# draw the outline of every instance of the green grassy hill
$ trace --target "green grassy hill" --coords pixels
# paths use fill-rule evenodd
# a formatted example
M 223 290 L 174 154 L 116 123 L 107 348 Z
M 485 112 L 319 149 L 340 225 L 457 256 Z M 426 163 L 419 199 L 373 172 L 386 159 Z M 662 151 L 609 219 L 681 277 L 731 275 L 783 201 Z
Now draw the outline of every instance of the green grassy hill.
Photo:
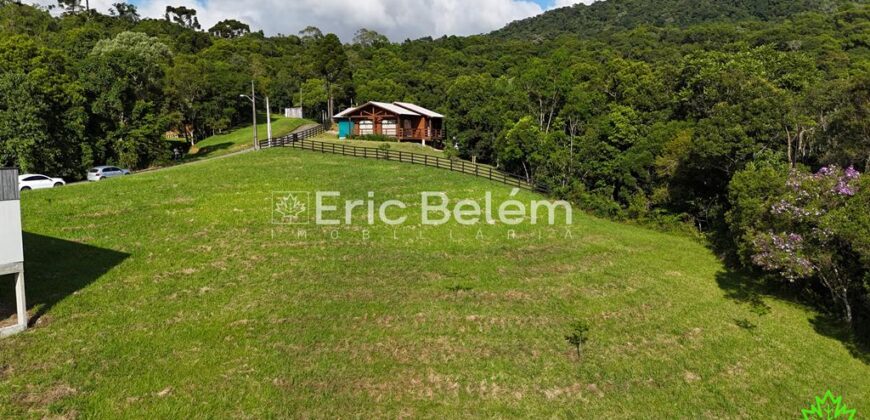
M 243 150 L 253 146 L 253 130 L 250 126 L 233 130 L 225 134 L 215 135 L 198 142 L 190 151 L 186 158 L 190 159 L 199 159 L 207 157 L 215 157 Z M 280 115 L 272 115 L 272 126 L 273 138 L 284 136 L 296 129 L 306 124 L 312 124 L 310 120 L 291 118 L 285 118 Z M 264 141 L 267 137 L 267 125 L 265 121 L 265 114 L 258 116 L 258 121 L 263 122 L 257 125 L 259 139 Z
M 273 191 L 336 190 L 346 198 L 364 198 L 369 190 L 379 197 L 417 201 L 419 191 L 446 191 L 452 199 L 482 198 L 489 189 L 500 203 L 511 191 L 480 179 L 429 168 L 284 149 L 274 149 L 107 181 L 22 194 L 29 300 L 38 319 L 32 331 L 0 341 L 0 417 L 75 415 L 82 417 L 471 417 L 756 417 L 793 418 L 830 388 L 860 413 L 870 413 L 870 366 L 822 317 L 795 303 L 762 293 L 724 267 L 701 243 L 577 214 L 568 238 L 562 228 L 504 225 L 370 228 L 366 240 L 363 226 L 303 229 L 271 224 Z M 585 318 L 592 327 L 582 361 L 564 339 L 572 321 Z

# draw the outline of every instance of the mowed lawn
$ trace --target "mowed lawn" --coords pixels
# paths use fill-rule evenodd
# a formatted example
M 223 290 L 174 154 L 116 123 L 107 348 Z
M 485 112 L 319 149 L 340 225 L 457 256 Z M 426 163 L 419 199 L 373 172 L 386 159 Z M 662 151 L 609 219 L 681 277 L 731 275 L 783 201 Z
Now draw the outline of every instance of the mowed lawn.
M 366 148 L 376 149 L 385 145 L 389 146 L 389 150 L 396 152 L 403 152 L 421 154 L 432 156 L 444 157 L 444 152 L 429 146 L 424 146 L 417 142 L 375 141 L 351 139 L 339 140 L 336 134 L 332 133 L 324 133 L 314 137 L 310 140 L 326 143 L 330 143 Z
M 207 157 L 215 157 L 239 151 L 253 147 L 253 130 L 251 126 L 235 129 L 223 134 L 212 136 L 201 141 L 192 147 L 186 158 L 191 159 L 199 159 Z M 296 129 L 306 124 L 313 124 L 309 120 L 293 118 L 285 118 L 280 115 L 272 115 L 272 134 L 273 138 L 284 136 Z M 265 120 L 265 114 L 258 115 L 258 140 L 267 140 L 267 124 Z
M 420 166 L 340 157 L 289 149 L 273 149 L 107 181 L 22 194 L 28 290 L 37 327 L 0 342 L 0 418 L 63 415 L 85 417 L 424 417 L 728 417 L 795 418 L 828 388 L 861 414 L 870 413 L 870 367 L 813 312 L 797 304 L 752 292 L 699 242 L 576 214 L 569 238 L 562 227 L 501 225 L 387 228 L 358 225 L 331 229 L 272 225 L 272 192 L 334 190 L 351 199 L 364 199 L 371 190 L 379 200 L 397 198 L 417 203 L 420 191 L 446 191 L 452 200 L 482 198 L 491 189 L 496 204 L 507 198 L 510 190 L 484 180 Z M 572 321 L 585 318 L 592 327 L 582 361 L 564 339 Z M 522 201 L 537 198 L 520 192 Z

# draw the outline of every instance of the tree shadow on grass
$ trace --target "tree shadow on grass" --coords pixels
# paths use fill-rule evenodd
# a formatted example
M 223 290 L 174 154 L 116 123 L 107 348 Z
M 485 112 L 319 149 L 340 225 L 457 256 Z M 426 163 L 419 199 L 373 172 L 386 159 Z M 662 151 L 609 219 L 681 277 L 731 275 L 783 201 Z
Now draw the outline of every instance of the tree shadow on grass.
M 87 286 L 125 260 L 129 254 L 60 239 L 24 232 L 23 238 L 25 257 L 25 279 L 27 303 L 30 313 L 30 324 L 33 325 L 57 303 Z M 10 276 L 9 281 L 2 279 L 4 285 L 0 289 L 0 320 L 4 320 L 15 314 L 15 303 L 14 289 L 5 285 L 12 285 Z
M 195 154 L 186 155 L 186 159 L 190 160 L 195 159 L 201 159 L 209 157 L 221 151 L 229 149 L 237 144 L 230 142 L 226 142 L 217 144 L 214 145 L 206 146 L 197 150 Z
M 726 271 L 717 273 L 716 280 L 720 288 L 724 290 L 726 297 L 739 303 L 748 305 L 752 313 L 759 316 L 767 315 L 771 309 L 764 301 L 763 297 L 773 295 L 776 291 L 766 285 L 761 281 L 751 276 L 736 272 L 730 271 Z
M 735 301 L 749 306 L 751 312 L 760 317 L 768 314 L 772 310 L 764 301 L 764 297 L 776 299 L 807 307 L 814 311 L 818 310 L 812 307 L 795 292 L 785 287 L 778 287 L 754 275 L 729 270 L 717 273 L 716 279 L 719 286 L 725 293 L 726 297 Z M 870 346 L 857 340 L 850 326 L 844 322 L 829 315 L 816 312 L 816 315 L 809 322 L 818 334 L 839 340 L 853 357 L 860 360 L 866 364 L 870 364 Z M 756 325 L 746 319 L 734 319 L 735 325 L 750 332 L 755 331 Z
M 809 321 L 816 332 L 824 336 L 835 339 L 841 342 L 844 346 L 853 356 L 866 364 L 870 365 L 870 343 L 859 341 L 856 337 L 852 328 L 840 319 L 824 314 L 817 314 Z

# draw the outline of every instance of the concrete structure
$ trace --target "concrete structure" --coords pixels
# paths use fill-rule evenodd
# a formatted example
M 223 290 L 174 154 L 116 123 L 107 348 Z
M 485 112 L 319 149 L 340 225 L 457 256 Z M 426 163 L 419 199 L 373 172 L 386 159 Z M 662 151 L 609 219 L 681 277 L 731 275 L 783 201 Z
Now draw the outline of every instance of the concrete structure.
M 28 321 L 26 307 L 24 276 L 24 264 L 19 191 L 18 186 L 18 171 L 14 169 L 0 169 L 0 276 L 13 275 L 15 287 L 17 314 L 17 324 L 0 329 L 0 338 L 26 330 Z
M 301 107 L 298 107 L 294 108 L 285 108 L 284 116 L 287 118 L 300 118 L 298 119 L 304 118 L 303 115 L 303 108 Z

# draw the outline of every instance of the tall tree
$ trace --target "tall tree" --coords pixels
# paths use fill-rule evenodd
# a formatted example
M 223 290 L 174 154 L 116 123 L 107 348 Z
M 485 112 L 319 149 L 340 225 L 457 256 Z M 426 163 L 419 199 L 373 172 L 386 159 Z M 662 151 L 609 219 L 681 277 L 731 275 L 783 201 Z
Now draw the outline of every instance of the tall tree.
M 356 33 L 353 39 L 353 43 L 364 48 L 379 48 L 390 43 L 389 39 L 385 36 L 375 31 L 364 28 L 360 28 Z
M 197 17 L 197 10 L 183 6 L 166 6 L 164 17 L 166 21 L 171 21 L 186 28 L 197 30 L 201 29 L 201 27 Z
M 89 147 L 85 139 L 85 124 L 87 117 L 84 106 L 85 100 L 82 94 L 82 88 L 74 79 L 71 66 L 62 51 L 41 47 L 25 37 L 14 36 L 0 41 L 0 166 L 18 167 L 24 172 L 42 172 L 77 178 L 83 174 L 84 166 L 90 163 L 84 156 Z
M 134 23 L 139 22 L 140 18 L 138 11 L 137 6 L 133 4 L 120 2 L 122 3 L 114 3 L 112 8 L 110 8 L 110 15 L 115 16 L 123 20 Z
M 325 82 L 328 97 L 327 108 L 328 116 L 331 118 L 334 114 L 334 104 L 336 95 L 342 85 L 349 83 L 352 79 L 352 73 L 348 61 L 348 57 L 340 40 L 335 34 L 328 34 L 319 41 L 316 53 L 319 59 L 318 66 L 318 72 Z
M 159 157 L 164 150 L 162 136 L 169 126 L 169 118 L 163 111 L 164 96 L 162 91 L 163 69 L 170 57 L 169 49 L 156 39 L 139 32 L 123 32 L 112 39 L 102 41 L 95 46 L 92 53 L 83 64 L 81 78 L 86 88 L 93 116 L 91 131 L 98 135 L 96 159 L 136 168 L 146 166 Z
M 227 19 L 219 22 L 207 31 L 212 35 L 219 38 L 230 39 L 236 38 L 250 33 L 250 29 L 249 25 L 234 19 Z

